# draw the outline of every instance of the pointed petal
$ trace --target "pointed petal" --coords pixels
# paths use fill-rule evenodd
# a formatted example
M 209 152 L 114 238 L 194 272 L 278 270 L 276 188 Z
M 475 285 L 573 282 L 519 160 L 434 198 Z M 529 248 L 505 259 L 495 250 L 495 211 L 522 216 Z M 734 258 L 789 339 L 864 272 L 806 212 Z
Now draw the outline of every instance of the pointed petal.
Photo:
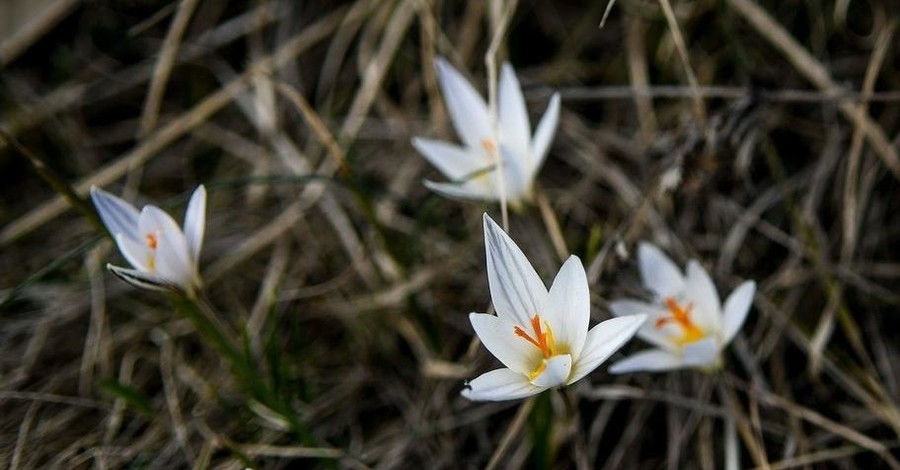
M 521 162 L 524 167 L 531 168 L 534 164 L 531 152 L 531 131 L 529 119 L 525 102 L 518 79 L 510 63 L 504 63 L 500 75 L 498 108 L 500 127 L 500 142 L 512 152 L 512 157 Z
M 142 234 L 151 234 L 156 236 L 156 275 L 174 281 L 186 288 L 193 282 L 195 271 L 195 265 L 190 257 L 186 239 L 180 228 L 170 216 L 160 209 L 149 204 L 142 209 L 139 220 L 139 229 Z
M 488 277 L 492 300 L 499 316 L 519 325 L 529 325 L 531 318 L 536 314 L 542 312 L 547 300 L 548 293 L 545 286 L 534 269 L 520 249 L 511 239 L 486 213 L 484 219 L 484 226 Z
M 147 272 L 152 271 L 150 268 L 150 262 L 155 263 L 155 254 L 143 243 L 138 243 L 127 237 L 122 233 L 115 234 L 115 240 L 121 254 L 129 263 L 133 267 L 139 270 Z
M 91 186 L 91 198 L 98 213 L 103 222 L 112 236 L 115 237 L 117 233 L 123 233 L 126 237 L 134 239 L 137 238 L 136 232 L 138 224 L 139 213 L 135 207 L 122 199 L 107 192 L 99 188 Z
M 483 148 L 482 140 L 491 138 L 493 132 L 486 103 L 483 99 L 464 77 L 443 58 L 438 58 L 435 65 L 439 81 L 452 122 L 460 137 L 468 147 L 475 149 Z
M 685 284 L 684 278 L 675 264 L 657 247 L 648 243 L 640 243 L 638 254 L 639 267 L 644 284 L 648 288 L 657 296 L 657 300 L 661 301 L 667 297 L 676 296 L 684 290 Z
M 755 294 L 756 286 L 755 281 L 746 281 L 733 291 L 726 301 L 724 308 L 724 314 L 721 329 L 721 339 L 723 347 L 731 342 L 734 337 L 741 328 L 748 314 Z
M 682 360 L 686 366 L 703 368 L 715 366 L 719 360 L 719 350 L 718 339 L 713 336 L 711 336 L 699 341 L 684 346 Z
M 118 267 L 108 264 L 107 267 L 111 272 L 125 282 L 135 287 L 148 290 L 163 291 L 181 292 L 181 288 L 167 280 L 146 272 Z
M 689 301 L 693 303 L 692 319 L 697 325 L 707 331 L 719 331 L 721 319 L 721 303 L 714 284 L 707 272 L 696 260 L 690 260 L 687 266 L 687 273 L 685 293 Z
M 529 374 L 536 364 L 540 362 L 541 355 L 540 350 L 515 334 L 515 325 L 494 315 L 470 313 L 470 321 L 476 333 L 486 348 L 508 368 L 520 374 L 525 375 Z
M 467 383 L 467 388 L 461 392 L 462 396 L 473 401 L 498 401 L 520 399 L 540 393 L 545 389 L 534 385 L 529 382 L 526 376 L 519 374 L 508 369 L 496 369 L 482 375 Z
M 535 176 L 540 169 L 545 159 L 556 132 L 559 120 L 560 110 L 560 97 L 559 93 L 554 93 L 550 100 L 547 108 L 535 131 L 531 144 L 532 164 L 531 171 Z
M 667 351 L 658 349 L 653 349 L 637 353 L 615 363 L 610 367 L 609 372 L 613 374 L 618 374 L 641 371 L 657 372 L 677 369 L 686 367 L 681 358 Z
M 570 354 L 574 357 L 579 357 L 587 335 L 590 316 L 590 296 L 585 271 L 579 258 L 573 255 L 569 257 L 562 267 L 554 280 L 549 293 L 549 300 L 544 311 L 546 318 L 552 329 L 556 342 L 567 345 Z
M 567 384 L 567 378 L 569 377 L 573 363 L 572 356 L 568 354 L 561 354 L 546 359 L 544 363 L 544 370 L 530 382 L 540 388 L 548 388 L 562 386 Z
M 496 200 L 496 196 L 479 186 L 467 183 L 460 184 L 452 183 L 444 183 L 434 182 L 426 180 L 424 184 L 427 188 L 441 195 L 450 199 L 470 201 L 474 201 L 491 202 Z
M 184 235 L 188 245 L 190 257 L 194 264 L 198 262 L 203 240 L 205 230 L 207 193 L 204 186 L 200 185 L 193 193 L 187 207 L 184 222 Z
M 680 335 L 680 332 L 674 324 L 664 324 L 661 328 L 657 328 L 656 323 L 659 319 L 669 315 L 668 310 L 658 305 L 648 303 L 636 300 L 626 299 L 614 301 L 610 303 L 610 309 L 614 316 L 619 317 L 642 314 L 647 315 L 647 319 L 638 331 L 637 336 L 646 341 L 662 349 L 670 350 L 674 352 L 677 348 L 668 338 Z
M 577 358 L 574 370 L 569 380 L 569 384 L 579 380 L 595 369 L 634 336 L 637 331 L 646 320 L 646 315 L 633 315 L 607 320 L 597 325 L 589 331 L 586 340 L 581 356 Z
M 416 137 L 412 139 L 412 144 L 415 148 L 421 154 L 447 178 L 456 182 L 462 182 L 484 171 L 490 171 L 491 164 L 478 152 L 473 152 L 465 148 L 446 142 Z

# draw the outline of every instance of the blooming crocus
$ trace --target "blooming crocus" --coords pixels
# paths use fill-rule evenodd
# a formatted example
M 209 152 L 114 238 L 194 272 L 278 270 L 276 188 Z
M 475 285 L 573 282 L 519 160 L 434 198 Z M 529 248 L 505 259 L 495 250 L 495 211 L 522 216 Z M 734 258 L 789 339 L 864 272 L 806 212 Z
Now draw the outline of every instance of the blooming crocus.
M 115 240 L 121 254 L 131 265 L 133 269 L 107 265 L 112 272 L 125 281 L 138 287 L 154 290 L 172 290 L 190 293 L 201 286 L 198 263 L 205 227 L 206 191 L 202 184 L 194 192 L 188 204 L 184 221 L 184 232 L 173 218 L 156 206 L 146 205 L 139 211 L 132 205 L 118 197 L 95 187 L 91 187 L 91 197 L 103 222 Z
M 424 157 L 452 182 L 447 183 L 425 182 L 427 187 L 447 197 L 486 201 L 500 201 L 502 190 L 507 201 L 516 206 L 531 200 L 534 180 L 544 160 L 555 133 L 559 118 L 559 93 L 554 93 L 545 113 L 532 136 L 529 118 L 518 79 L 510 64 L 505 63 L 501 70 L 498 91 L 498 118 L 496 129 L 485 102 L 476 90 L 445 59 L 439 58 L 436 62 L 437 75 L 452 122 L 462 142 L 462 146 L 440 141 L 415 137 L 411 143 Z M 502 160 L 502 169 L 497 167 Z
M 636 371 L 662 371 L 682 368 L 717 369 L 721 363 L 720 353 L 731 341 L 743 325 L 752 302 L 755 291 L 755 282 L 746 281 L 733 291 L 722 307 L 716 288 L 706 270 L 695 260 L 690 260 L 684 275 L 671 260 L 656 247 L 643 242 L 638 248 L 638 263 L 643 283 L 652 296 L 651 302 L 630 299 L 613 301 L 610 307 L 614 315 L 624 318 L 636 314 L 648 314 L 648 320 L 638 332 L 638 336 L 657 347 L 630 356 L 612 365 L 609 372 L 620 373 Z
M 484 222 L 488 277 L 492 300 L 497 314 L 470 313 L 472 326 L 486 348 L 506 366 L 486 373 L 469 382 L 461 394 L 472 400 L 498 401 L 524 398 L 551 388 L 570 385 L 591 372 L 633 336 L 645 319 L 643 315 L 615 318 L 601 323 L 589 330 L 590 301 L 586 274 L 578 257 L 571 255 L 561 268 L 548 292 L 537 273 L 519 248 L 495 222 L 485 215 Z

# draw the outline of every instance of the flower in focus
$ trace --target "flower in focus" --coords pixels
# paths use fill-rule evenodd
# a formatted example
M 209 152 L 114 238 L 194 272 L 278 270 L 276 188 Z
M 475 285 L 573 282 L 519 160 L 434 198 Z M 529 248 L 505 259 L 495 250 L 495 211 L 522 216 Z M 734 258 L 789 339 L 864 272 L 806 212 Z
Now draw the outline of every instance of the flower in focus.
M 124 200 L 96 187 L 91 187 L 91 198 L 103 222 L 115 240 L 121 254 L 131 265 L 133 269 L 108 265 L 109 269 L 120 278 L 137 287 L 155 290 L 181 290 L 190 294 L 202 285 L 197 265 L 205 227 L 206 189 L 201 185 L 194 192 L 188 204 L 184 221 L 184 232 L 170 216 L 156 206 L 147 205 L 140 211 Z
M 469 382 L 461 394 L 468 399 L 497 401 L 524 398 L 554 387 L 562 387 L 573 383 L 590 373 L 633 336 L 645 319 L 644 314 L 606 320 L 589 330 L 590 301 L 586 274 L 578 257 L 572 256 L 565 262 L 554 280 L 549 292 L 520 249 L 497 224 L 485 214 L 484 223 L 488 277 L 492 300 L 498 315 L 470 313 L 472 326 L 486 348 L 507 367 L 485 373 Z
M 425 182 L 427 187 L 447 197 L 486 201 L 499 201 L 502 190 L 510 204 L 519 205 L 531 199 L 533 182 L 545 158 L 558 124 L 560 99 L 558 93 L 554 93 L 544 115 L 532 136 L 530 123 L 523 95 L 516 74 L 509 63 L 502 65 L 498 89 L 498 120 L 496 130 L 485 102 L 475 89 L 446 60 L 439 58 L 436 63 L 436 71 L 452 123 L 463 142 L 462 146 L 440 141 L 416 137 L 412 141 L 413 146 L 433 165 L 452 181 L 448 183 Z M 502 161 L 502 167 L 498 172 L 497 164 Z
M 706 270 L 695 260 L 691 260 L 684 275 L 671 260 L 656 247 L 643 242 L 639 247 L 638 256 L 639 267 L 644 286 L 652 293 L 653 300 L 649 302 L 628 299 L 613 301 L 610 306 L 614 315 L 624 318 L 636 314 L 648 314 L 648 320 L 638 332 L 638 336 L 657 347 L 630 356 L 612 365 L 609 372 L 620 373 L 636 371 L 661 371 L 682 368 L 716 369 L 721 365 L 720 353 L 730 342 L 741 328 L 749 311 L 755 291 L 755 283 L 747 280 L 731 293 L 722 307 L 716 288 Z

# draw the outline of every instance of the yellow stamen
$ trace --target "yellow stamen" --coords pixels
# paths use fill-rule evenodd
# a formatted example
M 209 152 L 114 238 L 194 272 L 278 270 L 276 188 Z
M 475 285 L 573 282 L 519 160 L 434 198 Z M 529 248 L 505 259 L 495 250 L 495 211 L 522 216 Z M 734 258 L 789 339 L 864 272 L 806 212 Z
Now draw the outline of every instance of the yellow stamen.
M 658 330 L 668 323 L 673 322 L 682 329 L 682 335 L 674 340 L 675 344 L 682 345 L 689 344 L 698 341 L 704 337 L 704 331 L 695 324 L 690 317 L 693 306 L 693 303 L 688 304 L 686 308 L 682 308 L 672 296 L 665 299 L 665 303 L 672 316 L 663 317 L 656 320 L 655 326 Z
M 530 381 L 533 381 L 545 371 L 547 362 L 546 360 L 542 360 L 536 369 L 530 373 L 528 375 Z

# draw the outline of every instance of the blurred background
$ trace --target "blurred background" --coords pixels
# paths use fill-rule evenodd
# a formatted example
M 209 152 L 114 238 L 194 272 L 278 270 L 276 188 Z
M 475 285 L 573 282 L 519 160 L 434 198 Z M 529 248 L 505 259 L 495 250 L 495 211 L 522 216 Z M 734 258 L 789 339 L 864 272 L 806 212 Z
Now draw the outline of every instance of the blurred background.
M 10 468 L 484 468 L 723 468 L 727 442 L 736 442 L 743 468 L 900 468 L 899 328 L 900 280 L 900 82 L 896 3 L 871 0 L 623 0 L 608 2 L 361 0 L 348 2 L 148 0 L 2 0 L 0 9 L 0 300 L 0 466 Z M 559 131 L 538 180 L 542 203 L 511 214 L 509 231 L 547 283 L 571 252 L 589 267 L 594 323 L 607 319 L 610 299 L 642 295 L 633 250 L 640 239 L 661 245 L 679 265 L 696 258 L 708 268 L 723 298 L 744 279 L 756 280 L 758 293 L 744 329 L 727 352 L 723 371 L 609 376 L 604 366 L 563 393 L 548 392 L 530 402 L 472 403 L 458 396 L 464 381 L 499 365 L 474 339 L 467 313 L 489 311 L 480 214 L 500 215 L 499 206 L 445 200 L 425 189 L 422 179 L 445 180 L 409 144 L 413 135 L 456 141 L 435 77 L 434 57 L 445 57 L 487 94 L 485 53 L 497 34 L 497 60 L 515 65 L 535 124 L 555 89 L 563 96 Z M 130 288 L 103 268 L 124 262 L 113 245 L 47 182 L 63 182 L 83 197 L 94 184 L 141 205 L 158 204 L 180 221 L 188 195 L 201 182 L 210 190 L 202 268 L 210 301 L 235 330 L 257 369 L 306 432 L 303 436 L 250 396 L 222 358 L 162 295 Z M 636 339 L 625 351 L 647 347 Z

